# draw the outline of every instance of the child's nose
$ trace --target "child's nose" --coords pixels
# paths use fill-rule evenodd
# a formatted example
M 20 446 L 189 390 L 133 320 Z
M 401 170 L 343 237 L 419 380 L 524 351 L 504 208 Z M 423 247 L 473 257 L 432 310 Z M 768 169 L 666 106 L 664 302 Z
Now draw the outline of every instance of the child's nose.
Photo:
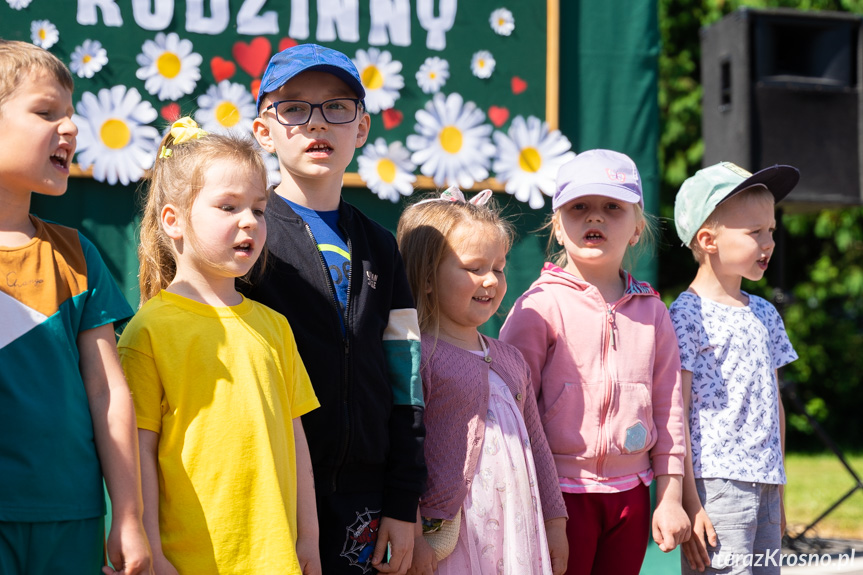
M 240 221 L 240 227 L 245 229 L 246 228 L 256 228 L 258 224 L 258 221 L 253 210 L 251 209 L 247 209 L 242 211 Z
M 76 124 L 72 121 L 71 117 L 67 117 L 61 122 L 60 129 L 60 133 L 66 135 L 77 136 L 78 132 L 78 128 Z
M 588 208 L 587 217 L 587 221 L 602 221 L 602 214 L 601 210 L 593 208 Z
M 321 109 L 318 107 L 312 109 L 311 115 L 308 122 L 308 129 L 326 129 L 328 126 L 328 124 L 324 117 Z

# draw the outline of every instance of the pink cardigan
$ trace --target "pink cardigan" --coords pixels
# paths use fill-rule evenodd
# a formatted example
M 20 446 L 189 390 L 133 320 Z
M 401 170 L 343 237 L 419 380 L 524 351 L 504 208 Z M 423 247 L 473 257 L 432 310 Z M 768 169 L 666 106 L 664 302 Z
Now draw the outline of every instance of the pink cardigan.
M 546 435 L 561 477 L 601 481 L 639 473 L 651 467 L 656 475 L 683 475 L 685 443 L 679 352 L 676 335 L 666 307 L 649 284 L 638 282 L 623 271 L 627 286 L 624 296 L 616 302 L 605 302 L 595 287 L 551 264 L 546 264 L 539 278 L 515 303 L 501 331 L 501 340 L 517 346 L 530 367 L 532 382 Z
M 426 427 L 425 454 L 428 471 L 427 489 L 420 500 L 421 514 L 426 517 L 452 519 L 463 504 L 475 475 L 476 466 L 483 443 L 489 396 L 489 368 L 493 367 L 510 389 L 522 413 L 531 442 L 543 512 L 545 520 L 568 516 L 559 487 L 553 459 L 540 423 L 535 397 L 529 390 L 529 371 L 519 351 L 514 347 L 491 338 L 486 338 L 492 363 L 486 363 L 483 358 L 456 346 L 423 335 L 421 369 L 425 403 L 424 422 Z

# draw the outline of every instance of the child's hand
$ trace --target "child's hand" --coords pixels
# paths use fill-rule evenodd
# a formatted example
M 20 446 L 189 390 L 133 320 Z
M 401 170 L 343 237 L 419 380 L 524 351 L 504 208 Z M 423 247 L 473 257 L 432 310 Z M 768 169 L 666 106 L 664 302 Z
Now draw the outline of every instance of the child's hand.
M 566 518 L 562 517 L 549 520 L 545 522 L 546 533 L 553 575 L 561 575 L 565 572 L 568 565 L 569 545 L 566 534 Z
M 784 504 L 784 498 L 780 500 L 780 533 L 781 537 L 784 537 L 786 530 L 787 524 L 786 520 L 786 516 Z
M 692 535 L 689 540 L 682 544 L 682 551 L 692 569 L 702 572 L 710 565 L 710 560 L 706 545 L 707 542 L 712 547 L 716 547 L 718 543 L 718 539 L 714 528 L 705 510 L 701 506 L 692 518 Z
M 317 539 L 298 537 L 296 547 L 296 552 L 301 570 L 303 575 L 322 575 L 322 570 L 319 547 Z
M 148 575 L 153 573 L 151 551 L 141 519 L 136 517 L 124 519 L 113 516 L 112 525 L 107 541 L 107 554 L 114 569 L 106 565 L 101 569 L 105 575 Z
M 390 517 L 382 516 L 376 544 L 372 559 L 372 566 L 381 573 L 400 575 L 405 575 L 412 562 L 415 532 L 416 527 L 414 523 L 398 520 Z M 390 555 L 388 563 L 383 562 L 389 545 Z
M 422 535 L 417 535 L 415 539 L 412 564 L 406 575 L 432 575 L 438 566 L 438 563 L 433 550 L 425 540 Z
M 159 556 L 154 556 L 154 571 L 155 575 L 179 575 L 177 570 L 168 560 L 164 555 Z
M 654 540 L 662 551 L 667 553 L 673 550 L 679 545 L 690 538 L 691 524 L 687 515 L 679 501 L 666 501 L 658 504 L 654 513 L 652 531 Z

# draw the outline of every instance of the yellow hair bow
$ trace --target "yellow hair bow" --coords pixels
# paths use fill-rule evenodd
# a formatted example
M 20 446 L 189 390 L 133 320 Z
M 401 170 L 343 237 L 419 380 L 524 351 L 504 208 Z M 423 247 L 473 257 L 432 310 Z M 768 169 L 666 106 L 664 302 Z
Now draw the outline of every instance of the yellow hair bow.
M 191 140 L 203 137 L 207 132 L 200 128 L 196 122 L 191 117 L 187 116 L 175 121 L 172 125 L 170 131 L 175 145 L 181 144 Z

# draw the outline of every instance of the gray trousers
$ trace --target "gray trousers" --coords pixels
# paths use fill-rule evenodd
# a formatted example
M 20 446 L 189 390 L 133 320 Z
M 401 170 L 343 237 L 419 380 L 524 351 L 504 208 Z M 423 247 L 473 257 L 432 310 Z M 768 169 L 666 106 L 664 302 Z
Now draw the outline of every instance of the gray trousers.
M 781 543 L 780 523 L 781 519 L 781 498 L 778 485 L 756 483 L 714 478 L 696 479 L 697 493 L 717 533 L 718 543 L 717 547 L 706 547 L 712 564 L 705 572 L 726 575 L 780 575 Z M 681 554 L 682 575 L 695 575 L 699 573 L 690 568 L 685 556 Z

